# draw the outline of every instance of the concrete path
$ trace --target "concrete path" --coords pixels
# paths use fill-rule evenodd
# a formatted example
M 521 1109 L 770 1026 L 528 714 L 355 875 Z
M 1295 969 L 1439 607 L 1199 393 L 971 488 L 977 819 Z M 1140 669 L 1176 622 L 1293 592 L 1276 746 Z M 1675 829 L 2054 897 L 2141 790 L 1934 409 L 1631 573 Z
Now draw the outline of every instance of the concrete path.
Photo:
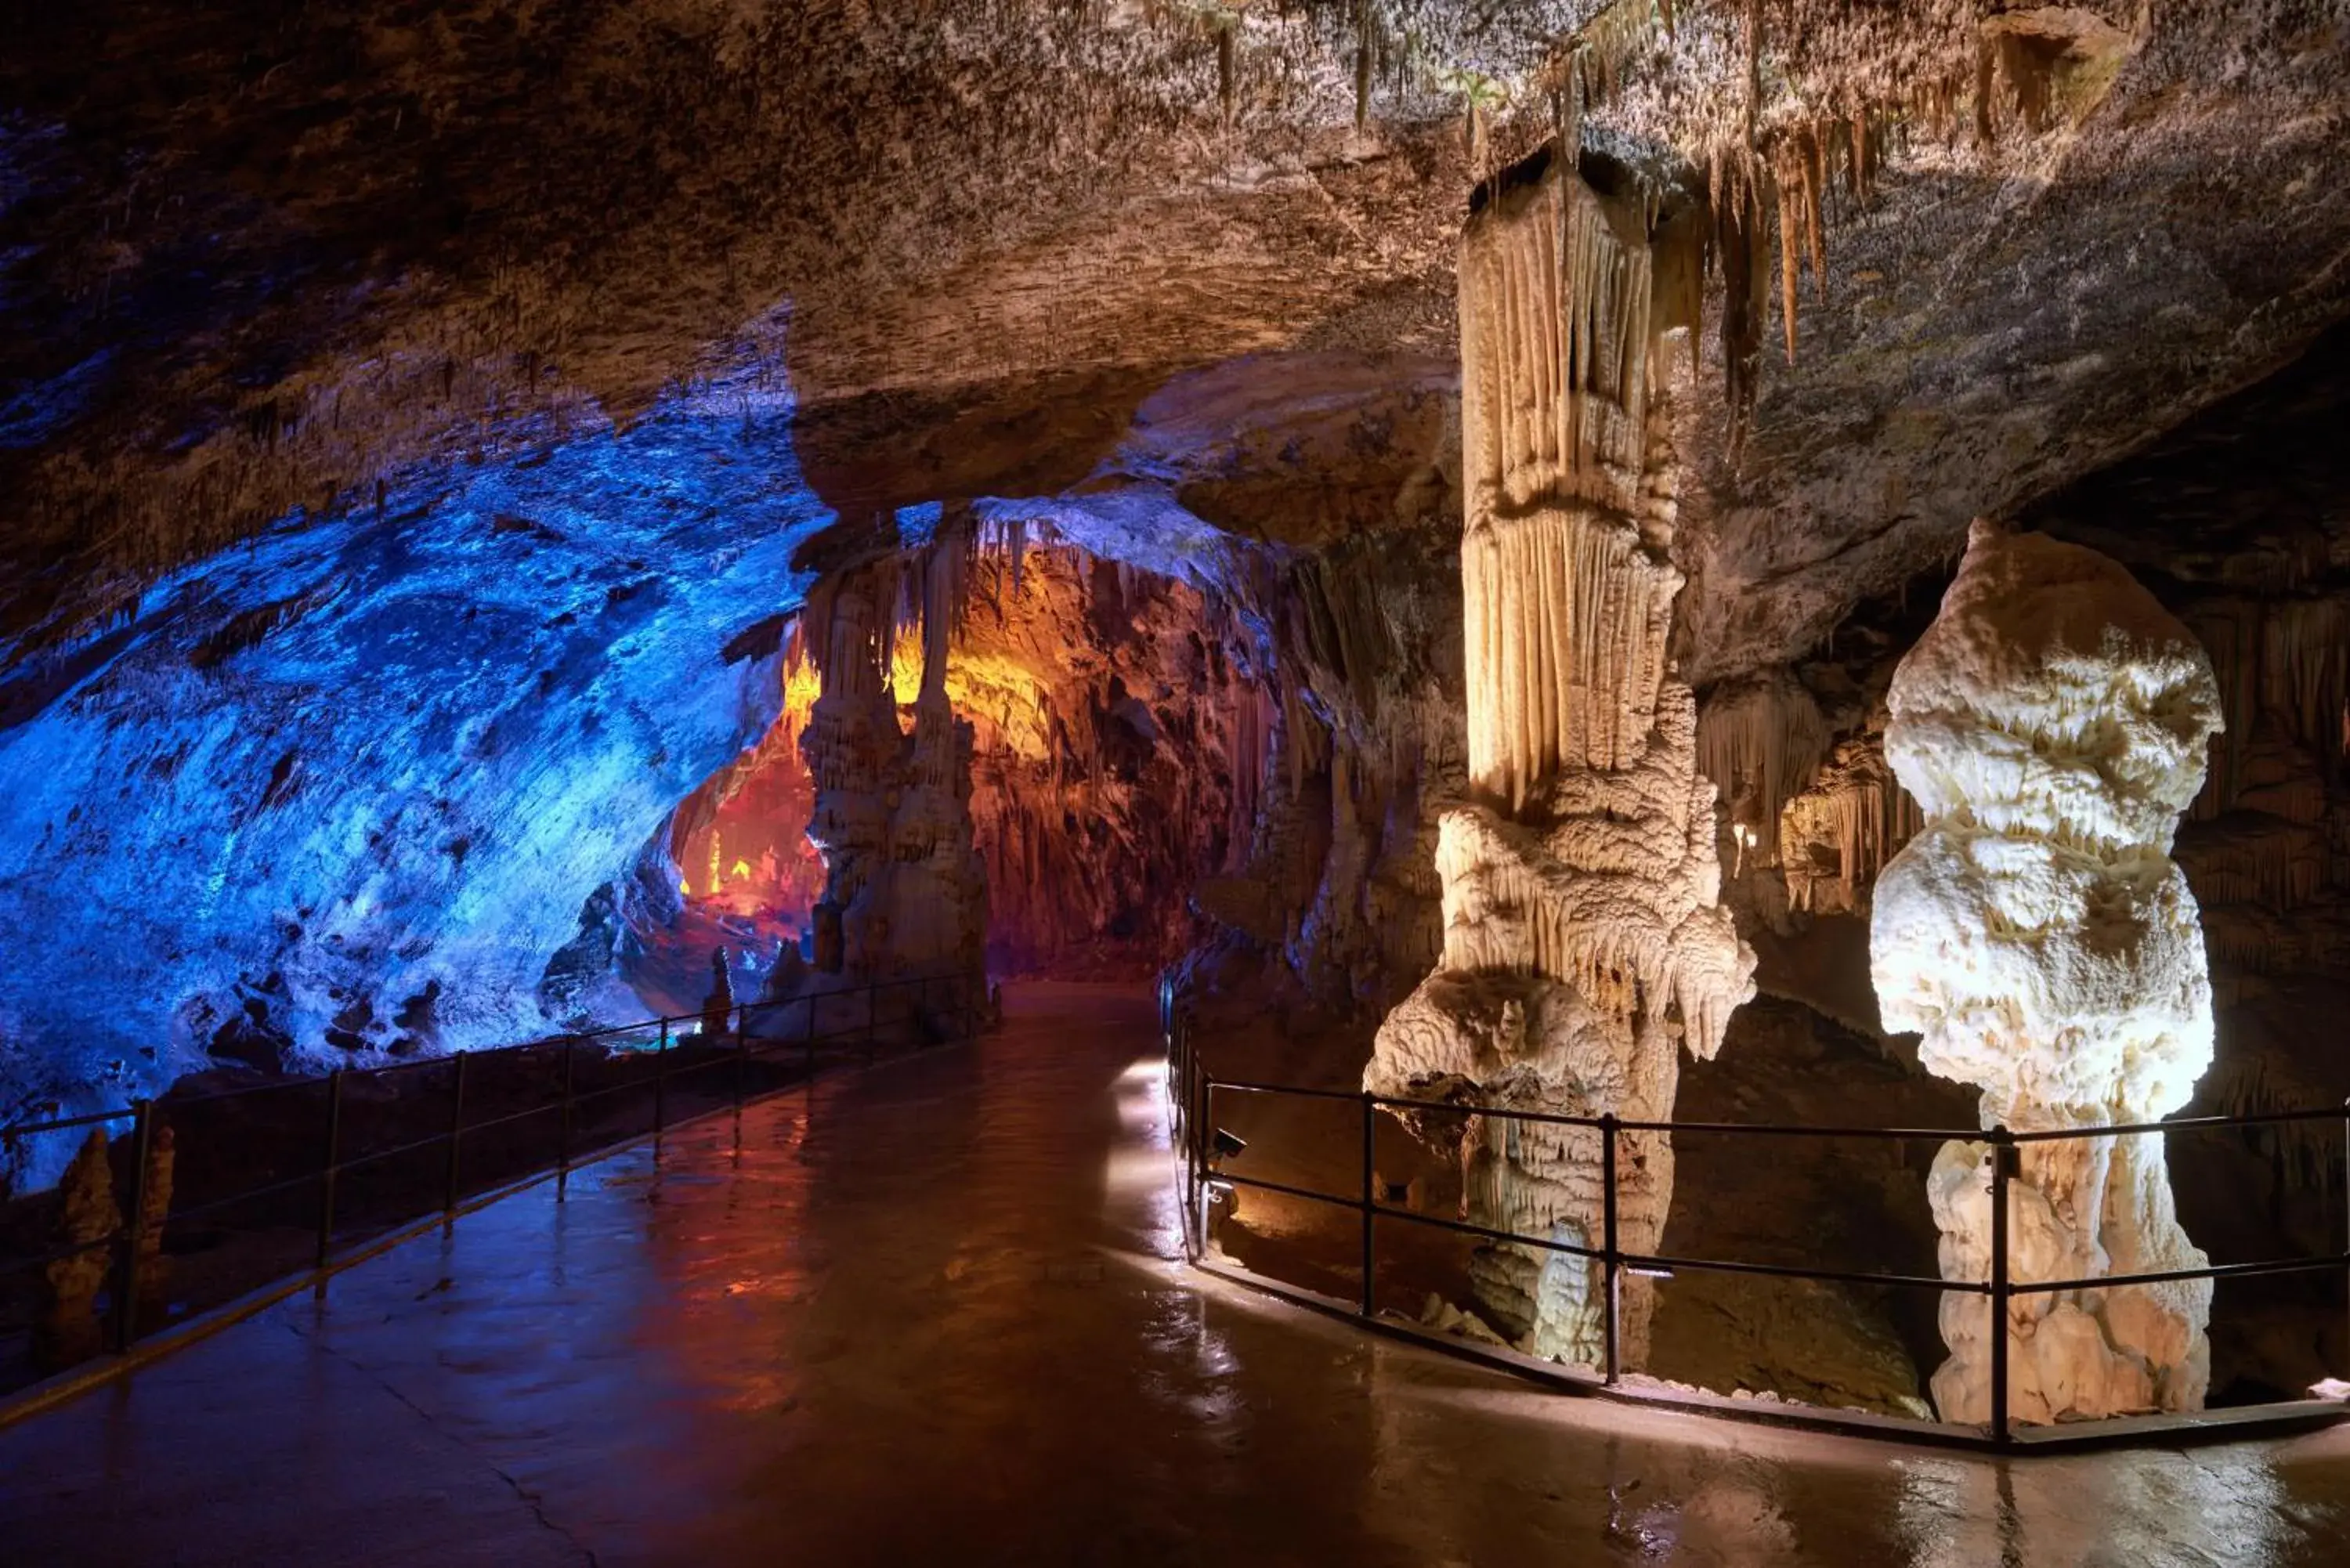
M 2350 1433 L 2176 1453 L 2080 1456 L 2006 1465 L 1624 1409 L 1559 1396 L 1188 1275 L 1179 1266 L 1149 1000 L 1123 991 L 1052 986 L 1018 993 L 1005 1032 L 780 1101 L 709 1125 L 576 1176 L 567 1203 L 537 1188 L 339 1277 L 323 1305 L 303 1295 L 114 1387 L 0 1434 L 0 1564 L 197 1565 L 886 1564 L 1508 1565 L 1617 1563 L 1998 1565 L 2338 1564 L 2350 1559 Z

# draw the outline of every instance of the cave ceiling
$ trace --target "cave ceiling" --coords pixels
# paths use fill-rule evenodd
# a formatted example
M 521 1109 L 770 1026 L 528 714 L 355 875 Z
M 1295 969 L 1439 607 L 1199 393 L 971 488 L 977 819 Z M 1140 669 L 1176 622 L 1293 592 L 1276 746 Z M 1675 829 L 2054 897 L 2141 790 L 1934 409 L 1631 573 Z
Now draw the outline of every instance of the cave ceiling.
M 815 494 L 848 517 L 931 500 L 1161 488 L 1216 528 L 1309 546 L 1380 520 L 1392 483 L 1422 472 L 1454 347 L 1452 260 L 1470 189 L 1568 117 L 1663 189 L 1710 189 L 1720 207 L 1764 169 L 1819 192 L 1821 272 L 1802 256 L 1793 363 L 1782 340 L 1776 252 L 1752 278 L 1763 327 L 1751 410 L 1727 391 L 1719 274 L 1678 413 L 1684 456 L 1680 659 L 1698 684 L 1812 649 L 1856 603 L 1950 563 L 1974 514 L 2016 510 L 2287 361 L 2350 305 L 2350 6 L 2338 0 L 2130 0 L 2034 7 L 1983 0 L 1550 3 L 1077 0 L 665 0 L 302 5 L 120 0 L 22 12 L 0 68 L 0 502 L 9 661 L 88 636 L 162 573 L 281 520 L 390 507 L 419 472 L 633 424 L 664 396 L 762 365 L 795 399 L 795 449 Z M 1180 461 L 1151 412 L 1188 389 Z M 1357 124 L 1357 43 L 1369 98 Z

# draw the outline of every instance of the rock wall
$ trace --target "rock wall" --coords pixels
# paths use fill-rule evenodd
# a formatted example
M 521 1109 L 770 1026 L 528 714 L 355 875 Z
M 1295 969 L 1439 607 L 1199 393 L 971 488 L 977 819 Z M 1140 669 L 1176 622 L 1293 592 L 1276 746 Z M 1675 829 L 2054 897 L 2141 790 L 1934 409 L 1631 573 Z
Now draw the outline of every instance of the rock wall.
M 1465 742 L 1451 654 L 1459 648 L 1460 605 L 1454 576 L 1458 537 L 1417 514 L 1395 532 L 1284 562 L 1237 606 L 1239 619 L 1266 628 L 1273 682 L 1266 690 L 1265 763 L 1254 819 L 1245 829 L 1234 870 L 1195 889 L 1192 903 L 1219 928 L 1186 968 L 1206 988 L 1232 995 L 1222 1028 L 1261 1027 L 1268 997 L 1293 1036 L 1334 1031 L 1337 1037 L 1296 1059 L 1296 1071 L 1315 1075 L 1360 1059 L 1370 1028 L 1439 958 L 1442 939 L 1436 857 L 1440 818 L 1465 790 Z
M 1232 872 L 1253 832 L 1274 720 L 1263 662 L 1225 602 L 1183 584 L 1074 548 L 1019 539 L 976 556 L 966 613 L 950 657 L 946 686 L 954 708 L 974 726 L 973 828 L 993 893 L 988 956 L 996 973 L 1141 978 L 1180 957 L 1202 931 L 1186 899 L 1196 883 Z
M 705 398 L 679 395 L 626 433 L 607 425 L 551 444 L 529 465 L 492 462 L 415 487 L 389 513 L 289 518 L 265 539 L 158 583 L 130 617 L 61 659 L 19 662 L 0 709 L 0 1120 L 110 1106 L 224 1064 L 307 1071 L 530 1039 L 584 1015 L 612 1023 L 643 1016 L 643 1004 L 602 970 L 551 998 L 542 989 L 595 909 L 608 909 L 680 800 L 766 730 L 781 696 L 775 651 L 740 646 L 744 628 L 799 600 L 792 552 L 825 518 L 793 471 L 781 399 L 743 402 L 747 388 L 713 385 Z M 30 1178 L 54 1180 L 71 1147 L 33 1158 Z
M 1671 1112 L 1680 1049 L 1711 1055 L 1733 1008 L 1751 995 L 1752 958 L 1720 904 L 1713 786 L 1697 775 L 1695 700 L 1670 671 L 1666 647 L 1679 579 L 1669 561 L 1677 465 L 1665 431 L 1664 339 L 1690 326 L 1678 285 L 1695 254 L 1679 210 L 1611 165 L 1596 170 L 1608 189 L 1542 159 L 1501 187 L 1464 234 L 1461 271 L 1466 521 L 1462 543 L 1469 798 L 1442 816 L 1436 861 L 1443 889 L 1444 949 L 1437 969 L 1382 1025 L 1363 1083 L 1373 1092 L 1545 1112 L 1660 1119 Z M 1471 1222 L 1577 1246 L 1601 1242 L 1600 1135 L 1550 1125 L 1471 1117 L 1461 1149 Z M 1589 1364 L 1601 1358 L 1603 1304 L 1596 1266 L 1565 1251 L 1501 1242 L 1482 1248 L 1471 1267 L 1481 1311 L 1508 1339 L 1534 1354 Z M 1625 1135 L 1618 1158 L 1619 1243 L 1629 1251 L 1653 1251 L 1671 1198 L 1672 1151 L 1663 1137 Z M 1624 1292 L 1621 1350 L 1636 1365 L 1645 1353 L 1651 1296 L 1636 1280 Z
M 2205 749 L 2221 720 L 2211 665 L 2192 636 L 2114 562 L 2077 546 L 1979 524 L 1936 622 L 1902 661 L 1892 685 L 1886 756 L 1929 820 L 1877 881 L 1870 950 L 1885 1023 L 1921 1033 L 1920 1064 L 1940 1075 L 1981 1085 L 1983 1125 L 2032 1132 L 2152 1121 L 2185 1104 L 2212 1057 L 2211 997 L 2195 898 L 2168 853 L 2178 819 L 2202 786 Z M 2208 1281 L 2022 1294 L 2009 1307 L 2011 1412 L 2028 1422 L 2201 1407 L 2208 1386 Z M 2010 1272 L 2019 1283 L 2201 1267 L 2207 1261 L 2176 1221 L 2161 1139 L 2125 1136 L 2027 1144 L 2010 1193 Z M 1945 1278 L 1988 1279 L 1991 1219 L 1984 1144 L 1944 1146 L 1929 1179 Z M 1951 1355 L 1932 1380 L 1944 1419 L 1981 1421 L 1991 1405 L 1991 1309 L 1984 1297 L 1950 1293 L 1940 1316 Z

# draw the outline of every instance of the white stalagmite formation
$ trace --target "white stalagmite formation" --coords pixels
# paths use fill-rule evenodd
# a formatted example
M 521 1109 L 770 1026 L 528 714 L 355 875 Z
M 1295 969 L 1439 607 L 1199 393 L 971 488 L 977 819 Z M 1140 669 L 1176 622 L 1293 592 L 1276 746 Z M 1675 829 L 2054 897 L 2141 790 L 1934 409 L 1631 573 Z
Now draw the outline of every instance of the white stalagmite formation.
M 1695 223 L 1638 186 L 1607 195 L 1555 161 L 1537 178 L 1507 182 L 1465 233 L 1461 270 L 1466 520 L 1462 548 L 1471 799 L 1443 816 L 1438 849 L 1445 936 L 1440 967 L 1384 1022 L 1364 1082 L 1371 1092 L 1551 1113 L 1660 1119 L 1671 1114 L 1681 1048 L 1711 1056 L 1733 1009 L 1752 994 L 1752 961 L 1721 904 L 1713 787 L 1696 773 L 1694 699 L 1671 673 L 1666 648 L 1679 576 L 1669 562 L 1675 466 L 1664 416 L 1660 348 L 1675 327 L 1694 327 Z M 1461 1145 L 1471 1222 L 1575 1245 L 1602 1242 L 1601 1134 L 1554 1125 L 1471 1116 Z M 1481 1309 L 1494 1327 L 1533 1354 L 1590 1364 L 1602 1356 L 1601 1273 L 1596 1262 L 1538 1247 L 1493 1243 L 1471 1262 Z M 1662 1137 L 1624 1134 L 1618 1145 L 1619 1246 L 1655 1251 L 1671 1195 L 1671 1147 Z M 1632 1363 L 1644 1355 L 1651 1299 L 1644 1281 L 1627 1282 L 1620 1348 Z M 1416 1116 L 1415 1125 L 1434 1137 L 1449 1118 Z
M 2210 664 L 2199 643 L 2116 564 L 2093 551 L 1979 523 L 1935 623 L 1900 664 L 1891 689 L 1886 756 L 1929 822 L 1883 872 L 1875 895 L 1871 963 L 1885 1025 L 1921 1033 L 1920 1061 L 1938 1075 L 1981 1085 L 1982 1124 L 2025 1131 L 2149 1122 L 2184 1105 L 2212 1057 L 2211 998 L 2197 905 L 2169 851 L 2177 821 L 2197 794 L 2221 709 Z M 2208 1281 L 2017 1295 L 2009 1312 L 2011 1414 L 2029 1422 L 2201 1406 L 2208 1382 Z M 2163 1272 L 2206 1262 L 2177 1224 L 2160 1137 L 2135 1135 L 2026 1144 L 2011 1189 L 2010 1276 L 2018 1282 Z M 1929 1180 L 1945 1278 L 1984 1281 L 1990 1272 L 1989 1145 L 1944 1146 Z M 1981 1421 L 1990 1409 L 1990 1304 L 1981 1295 L 1945 1295 L 1940 1323 L 1952 1354 L 1931 1381 L 1944 1419 Z

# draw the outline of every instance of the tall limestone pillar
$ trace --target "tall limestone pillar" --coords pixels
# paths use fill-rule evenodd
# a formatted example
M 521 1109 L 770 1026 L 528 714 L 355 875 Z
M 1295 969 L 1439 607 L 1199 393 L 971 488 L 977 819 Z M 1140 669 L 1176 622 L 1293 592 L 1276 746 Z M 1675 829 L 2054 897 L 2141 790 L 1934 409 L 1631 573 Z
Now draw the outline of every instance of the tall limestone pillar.
M 1693 693 L 1674 676 L 1667 647 L 1680 576 L 1669 562 L 1677 483 L 1662 367 L 1674 328 L 1695 329 L 1700 218 L 1694 202 L 1645 188 L 1615 165 L 1563 168 L 1555 158 L 1506 175 L 1464 233 L 1460 270 L 1466 511 L 1462 551 L 1471 798 L 1442 818 L 1439 848 L 1445 941 L 1439 967 L 1383 1023 L 1364 1082 L 1371 1092 L 1527 1110 L 1650 1120 L 1671 1116 L 1681 1051 L 1712 1056 L 1733 1010 L 1752 994 L 1752 960 L 1721 903 L 1713 787 L 1696 770 Z M 1478 1224 L 1594 1248 L 1602 1241 L 1601 1135 L 1595 1131 L 1485 1117 L 1419 1116 L 1423 1134 L 1462 1136 L 1468 1219 Z M 1504 1243 L 1483 1246 L 1471 1263 L 1480 1315 L 1523 1351 L 1586 1365 L 1602 1357 L 1603 1301 L 1597 1263 L 1545 1249 Z M 1654 1251 L 1672 1196 L 1672 1148 L 1664 1136 L 1626 1133 L 1618 1141 L 1619 1246 Z M 1625 1290 L 1620 1349 L 1629 1364 L 1644 1356 L 1652 1297 L 1644 1280 Z
M 816 794 L 809 835 L 827 863 L 825 924 L 837 918 L 839 968 L 854 980 L 951 977 L 921 993 L 931 1011 L 977 1009 L 983 1002 L 988 888 L 970 816 L 972 726 L 954 715 L 947 697 L 946 676 L 952 622 L 961 607 L 964 540 L 946 536 L 916 556 L 858 568 L 821 587 L 810 599 L 809 633 L 823 682 L 800 742 Z M 903 724 L 890 680 L 898 607 L 902 599 L 920 604 L 924 668 L 909 729 Z

